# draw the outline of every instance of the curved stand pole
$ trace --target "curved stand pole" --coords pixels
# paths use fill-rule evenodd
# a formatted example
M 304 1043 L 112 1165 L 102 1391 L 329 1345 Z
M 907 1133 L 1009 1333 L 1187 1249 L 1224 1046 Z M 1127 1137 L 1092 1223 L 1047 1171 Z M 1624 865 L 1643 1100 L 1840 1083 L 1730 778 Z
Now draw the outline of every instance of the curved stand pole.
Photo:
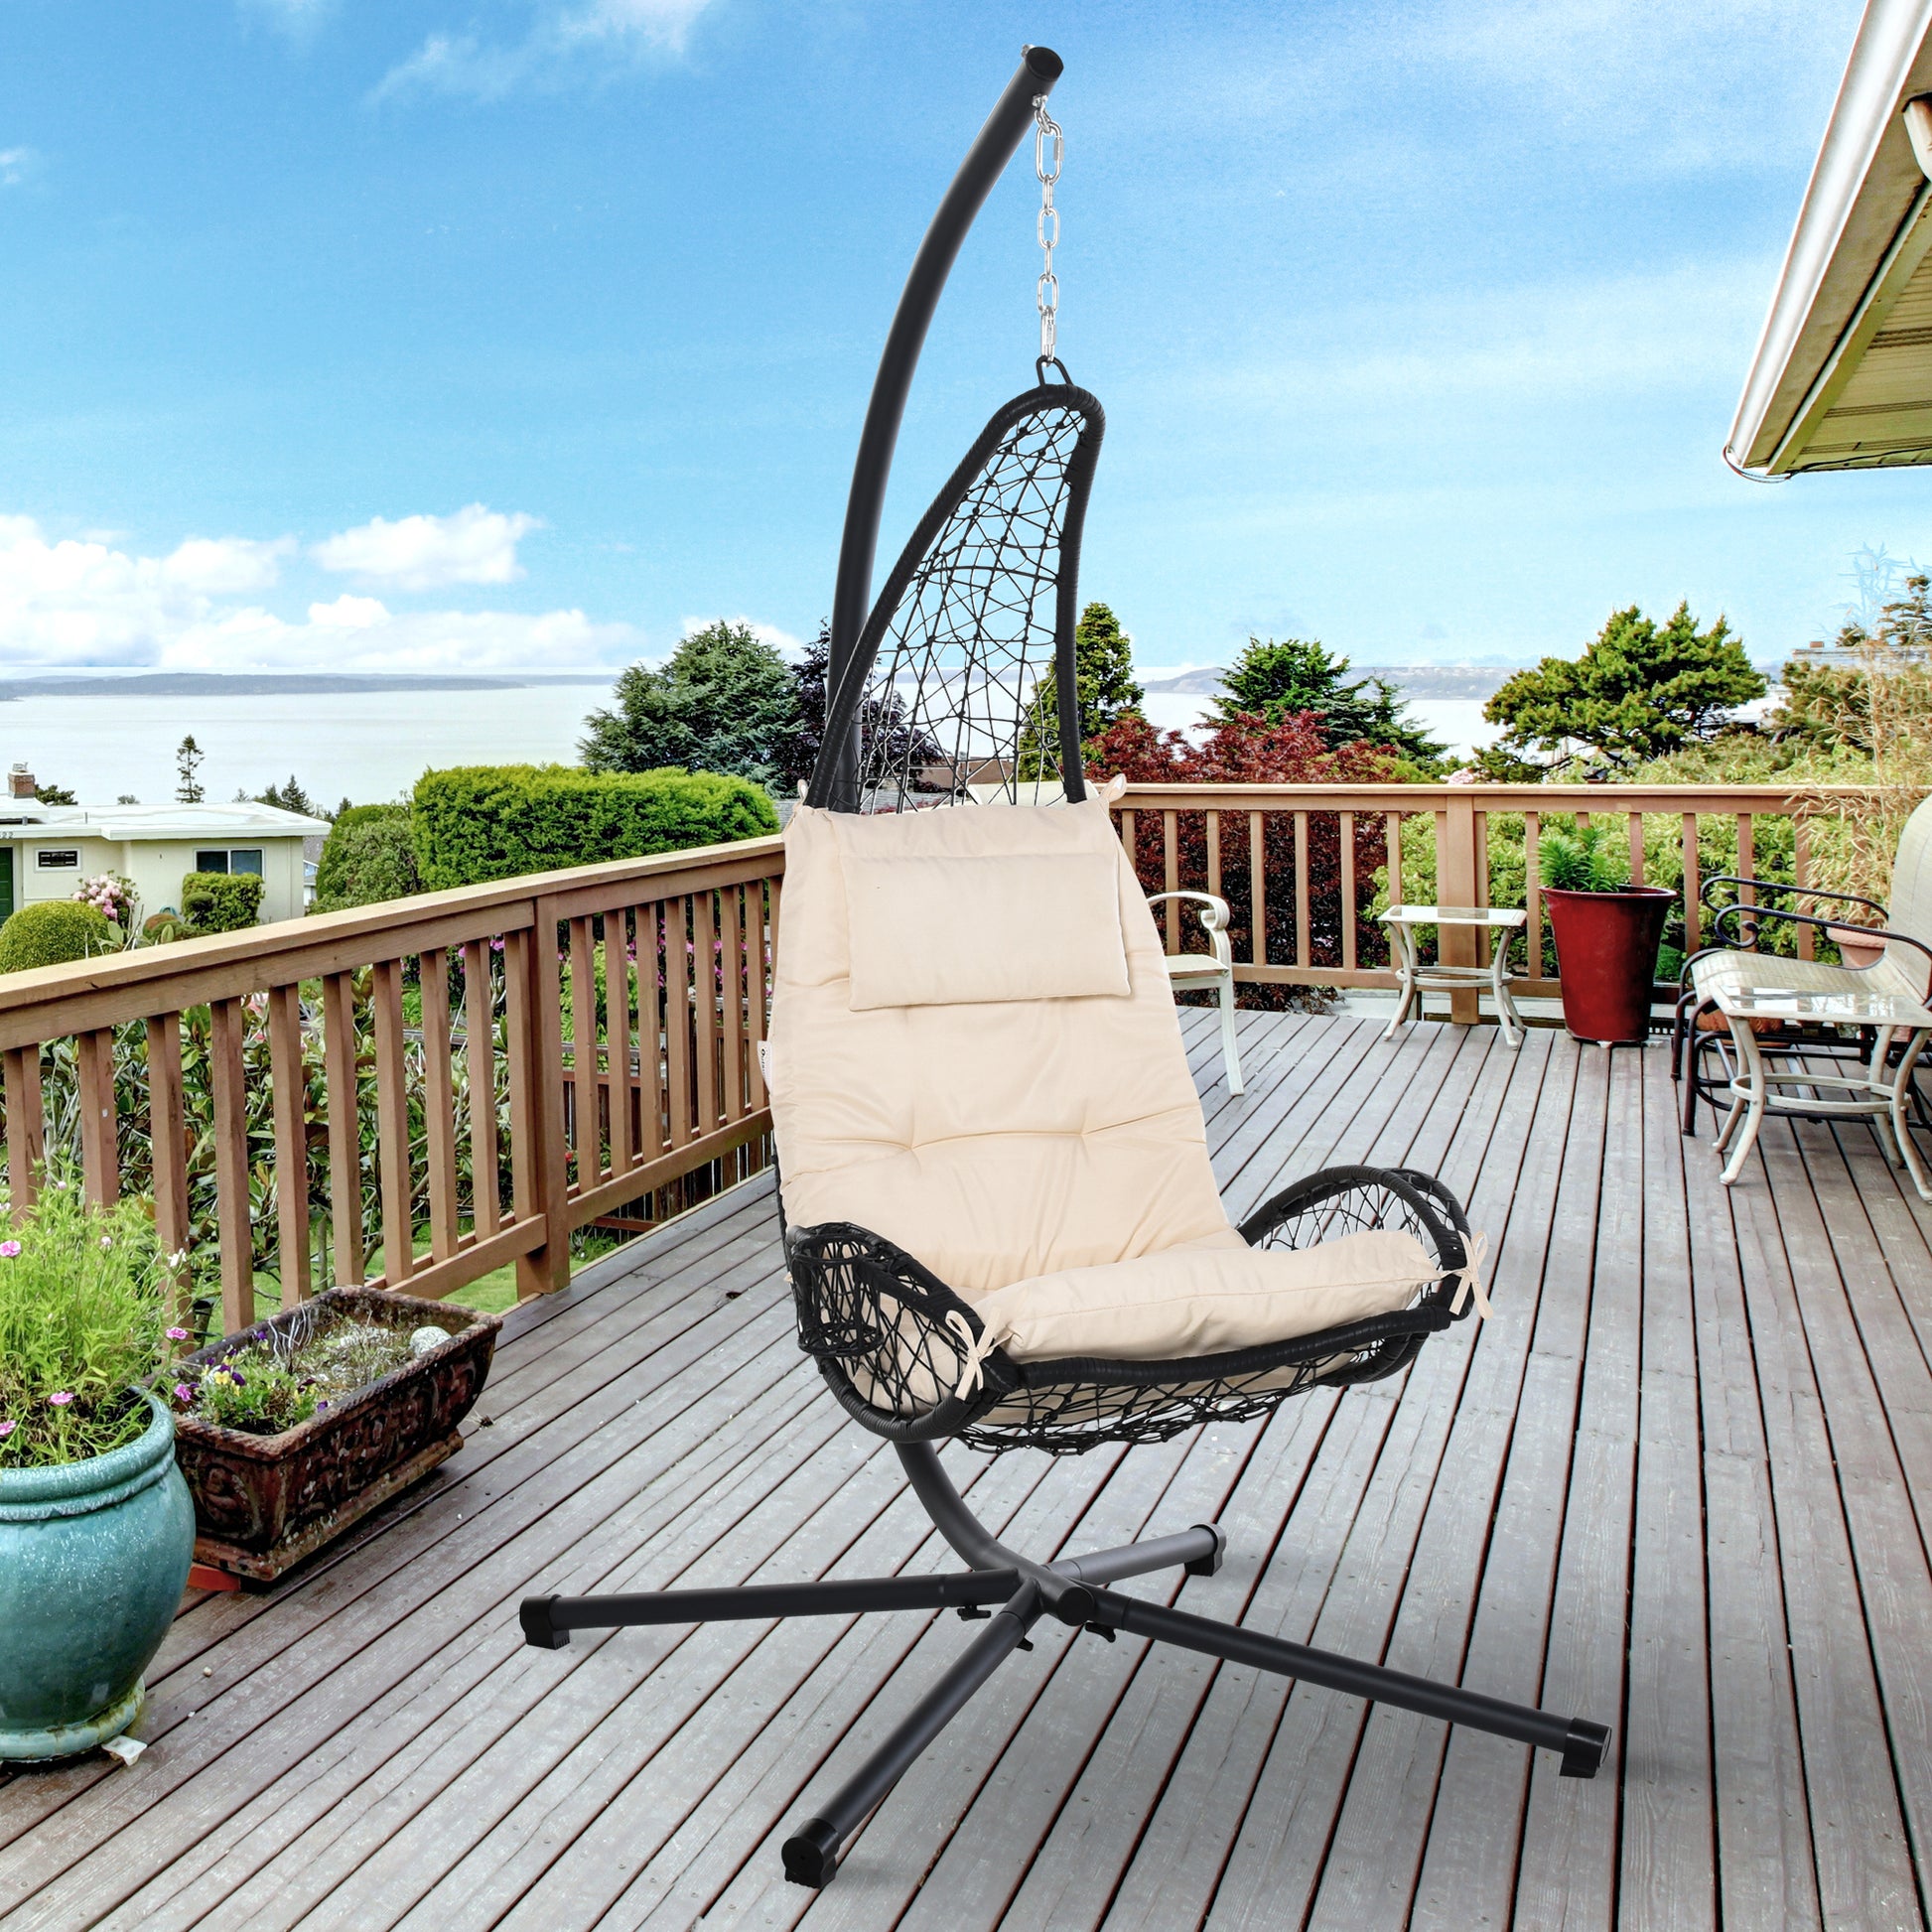
M 886 340 L 863 427 L 849 495 L 831 617 L 826 715 L 848 675 L 864 676 L 868 667 L 853 665 L 854 652 L 869 612 L 878 531 L 898 429 L 923 341 L 957 253 L 985 200 L 1034 121 L 1035 98 L 1049 93 L 1064 66 L 1049 48 L 1030 47 L 947 190 L 916 254 Z M 838 750 L 829 796 L 833 809 L 854 810 L 858 805 L 858 722 L 856 713 L 851 736 Z

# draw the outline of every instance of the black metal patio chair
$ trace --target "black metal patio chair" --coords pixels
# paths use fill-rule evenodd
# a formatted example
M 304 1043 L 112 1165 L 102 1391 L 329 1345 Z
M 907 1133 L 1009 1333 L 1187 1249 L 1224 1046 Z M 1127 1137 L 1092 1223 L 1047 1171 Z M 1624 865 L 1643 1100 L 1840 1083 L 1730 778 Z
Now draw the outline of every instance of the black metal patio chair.
M 823 1886 L 863 1820 L 1044 1616 L 1110 1640 L 1122 1631 L 1557 1750 L 1565 1776 L 1593 1777 L 1610 1738 L 1607 1728 L 1205 1618 L 1114 1587 L 1162 1569 L 1211 1575 L 1223 1561 L 1224 1534 L 1211 1523 L 1077 1557 L 1042 1561 L 1004 1544 L 971 1512 L 940 1461 L 939 1445 L 1067 1455 L 1259 1416 L 1299 1394 L 1393 1376 L 1481 1297 L 1478 1240 L 1442 1182 L 1413 1170 L 1337 1167 L 1287 1186 L 1235 1229 L 1220 1206 L 1158 934 L 1130 863 L 1082 772 L 1073 654 L 1079 537 L 1104 419 L 1091 394 L 1045 376 L 1053 342 L 1042 342 L 1041 384 L 1001 408 L 924 517 L 863 625 L 848 593 L 868 576 L 884 468 L 919 339 L 956 245 L 991 181 L 1030 126 L 1045 131 L 1044 97 L 1061 64 L 1031 49 L 933 223 L 895 321 L 862 446 L 842 561 L 823 754 L 790 827 L 767 1074 L 781 1167 L 781 1225 L 802 1346 L 852 1420 L 894 1445 L 912 1491 L 965 1568 L 941 1574 L 524 1601 L 526 1640 L 554 1649 L 573 1629 L 949 1607 L 985 1626 L 841 1787 L 818 1802 L 782 1848 L 788 1877 Z M 1041 732 L 1040 675 L 1056 680 L 1052 734 Z M 1007 803 L 969 803 L 993 771 Z

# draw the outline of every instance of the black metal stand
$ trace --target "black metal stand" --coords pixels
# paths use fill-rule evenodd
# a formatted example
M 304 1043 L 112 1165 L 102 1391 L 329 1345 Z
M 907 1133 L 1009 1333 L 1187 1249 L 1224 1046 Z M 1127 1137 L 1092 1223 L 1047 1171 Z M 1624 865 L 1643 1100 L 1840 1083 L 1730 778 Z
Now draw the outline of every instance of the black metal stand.
M 820 1887 L 834 1877 L 845 1842 L 1005 1659 L 1026 1644 L 1031 1627 L 1044 1614 L 1111 1639 L 1118 1630 L 1559 1751 L 1562 1776 L 1593 1778 L 1605 1755 L 1611 1731 L 1587 1720 L 1563 1717 L 1116 1593 L 1107 1585 L 1171 1567 L 1209 1576 L 1219 1569 L 1225 1547 L 1224 1533 L 1210 1525 L 1044 1566 L 1004 1547 L 969 1511 L 929 1444 L 896 1446 L 911 1486 L 937 1528 L 971 1569 L 948 1575 L 598 1596 L 525 1598 L 519 1615 L 527 1642 L 540 1647 L 562 1648 L 572 1629 L 950 1606 L 966 1617 L 991 1615 L 986 1627 L 838 1791 L 782 1847 L 787 1878 Z

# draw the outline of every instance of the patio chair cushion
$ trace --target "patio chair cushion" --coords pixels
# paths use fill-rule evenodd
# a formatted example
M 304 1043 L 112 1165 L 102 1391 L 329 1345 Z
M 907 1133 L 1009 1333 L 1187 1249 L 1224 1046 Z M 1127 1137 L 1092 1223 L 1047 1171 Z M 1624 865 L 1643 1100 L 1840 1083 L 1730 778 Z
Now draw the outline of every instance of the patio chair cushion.
M 786 1216 L 795 1226 L 852 1220 L 906 1249 L 968 1301 L 1039 1276 L 1140 1258 L 1216 1236 L 1236 1242 L 1219 1199 L 1160 939 L 1142 892 L 1100 799 L 1071 805 L 964 807 L 870 817 L 797 808 L 789 824 L 770 1033 L 769 1087 Z M 1102 857 L 1111 871 L 1126 993 L 854 1009 L 846 859 L 947 855 L 981 860 L 1045 852 Z M 1002 948 L 999 929 L 983 923 L 950 941 L 982 947 L 981 973 Z
M 1692 986 L 1702 999 L 1711 999 L 1720 990 L 1733 992 L 1783 989 L 1799 993 L 1847 992 L 1921 1000 L 1926 993 L 1924 958 L 1905 949 L 1893 947 L 1867 968 L 1853 968 L 1838 964 L 1738 950 L 1713 951 L 1693 960 L 1691 967 Z M 1916 963 L 1916 972 L 1900 960 Z
M 1405 1307 L 1443 1272 L 1414 1235 L 1393 1228 L 1354 1232 L 1303 1249 L 1255 1250 L 1230 1228 L 1220 1236 L 1110 1265 L 1059 1271 L 1009 1286 L 977 1300 L 974 1307 L 990 1337 L 1017 1361 L 1098 1356 L 1117 1360 L 1179 1361 L 1301 1337 Z

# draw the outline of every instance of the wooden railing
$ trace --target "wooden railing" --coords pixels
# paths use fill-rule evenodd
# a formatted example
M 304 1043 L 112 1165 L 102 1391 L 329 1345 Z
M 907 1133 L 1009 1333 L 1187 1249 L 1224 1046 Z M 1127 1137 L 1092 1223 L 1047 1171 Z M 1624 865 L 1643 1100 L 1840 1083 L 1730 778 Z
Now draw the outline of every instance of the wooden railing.
M 783 845 L 770 838 L 421 897 L 0 979 L 7 1181 L 16 1204 L 70 1168 L 93 1200 L 150 1193 L 164 1250 L 179 1256 L 184 1293 L 218 1293 L 226 1329 L 252 1321 L 259 1275 L 287 1306 L 331 1282 L 368 1282 L 441 1298 L 509 1263 L 524 1297 L 568 1281 L 571 1232 L 760 1142 L 770 1127 L 759 1062 L 779 923 Z M 1365 787 L 1132 787 L 1115 809 L 1149 891 L 1200 886 L 1231 899 L 1237 980 L 1257 985 L 1393 986 L 1384 934 L 1370 915 L 1393 854 L 1405 897 L 1483 904 L 1499 890 L 1520 893 L 1531 921 L 1519 992 L 1556 994 L 1545 956 L 1536 834 L 1557 816 L 1624 819 L 1636 878 L 1666 846 L 1683 885 L 1680 939 L 1699 943 L 1698 890 L 1716 837 L 1726 869 L 1757 871 L 1774 843 L 1784 875 L 1808 881 L 1810 818 L 1840 801 L 1771 788 L 1396 785 Z M 1476 934 L 1451 927 L 1441 935 L 1445 959 L 1478 964 Z M 1515 841 L 1521 814 L 1520 876 L 1501 864 L 1498 825 Z M 1192 925 L 1170 918 L 1169 946 L 1199 945 Z M 1455 1018 L 1474 1019 L 1474 995 L 1458 996 Z
M 1668 820 L 1675 879 L 1679 894 L 1676 935 L 1688 952 L 1703 939 L 1699 894 L 1714 833 L 1723 831 L 1724 871 L 1747 875 L 1760 871 L 1763 821 L 1777 822 L 1780 874 L 1799 886 L 1812 883 L 1812 822 L 1866 795 L 1859 787 L 1814 787 L 1795 795 L 1789 787 L 1440 784 L 1368 786 L 1131 786 L 1115 809 L 1122 835 L 1150 892 L 1201 888 L 1231 900 L 1237 982 L 1368 988 L 1395 986 L 1385 939 L 1369 915 L 1373 897 L 1468 905 L 1490 905 L 1496 866 L 1491 822 L 1511 814 L 1522 818 L 1520 894 L 1492 899 L 1525 906 L 1529 926 L 1514 991 L 1553 998 L 1561 992 L 1548 963 L 1538 836 L 1552 820 L 1623 820 L 1634 882 L 1645 883 L 1658 841 L 1645 842 L 1646 821 Z M 1487 938 L 1472 927 L 1447 927 L 1440 933 L 1441 959 L 1449 964 L 1488 964 Z M 1435 876 L 1424 882 L 1412 854 L 1405 874 L 1403 825 L 1420 821 L 1427 830 L 1419 857 Z M 1181 950 L 1190 922 L 1170 912 L 1165 926 L 1170 951 Z M 1453 995 L 1453 1018 L 1475 1019 L 1476 994 Z M 1813 934 L 1804 928 L 1797 942 L 1802 957 L 1813 955 Z M 1399 883 L 1391 892 L 1386 869 L 1393 863 Z
M 71 1161 L 90 1199 L 108 1202 L 127 1185 L 151 1193 L 163 1251 L 179 1256 L 185 1291 L 218 1282 L 223 1325 L 231 1331 L 254 1320 L 256 1276 L 271 1259 L 285 1307 L 313 1293 L 319 1255 L 332 1279 L 442 1297 L 512 1261 L 524 1297 L 568 1281 L 570 1231 L 708 1164 L 769 1130 L 757 1047 L 764 1035 L 782 869 L 781 841 L 769 838 L 420 897 L 0 978 L 9 1195 L 19 1205 Z

